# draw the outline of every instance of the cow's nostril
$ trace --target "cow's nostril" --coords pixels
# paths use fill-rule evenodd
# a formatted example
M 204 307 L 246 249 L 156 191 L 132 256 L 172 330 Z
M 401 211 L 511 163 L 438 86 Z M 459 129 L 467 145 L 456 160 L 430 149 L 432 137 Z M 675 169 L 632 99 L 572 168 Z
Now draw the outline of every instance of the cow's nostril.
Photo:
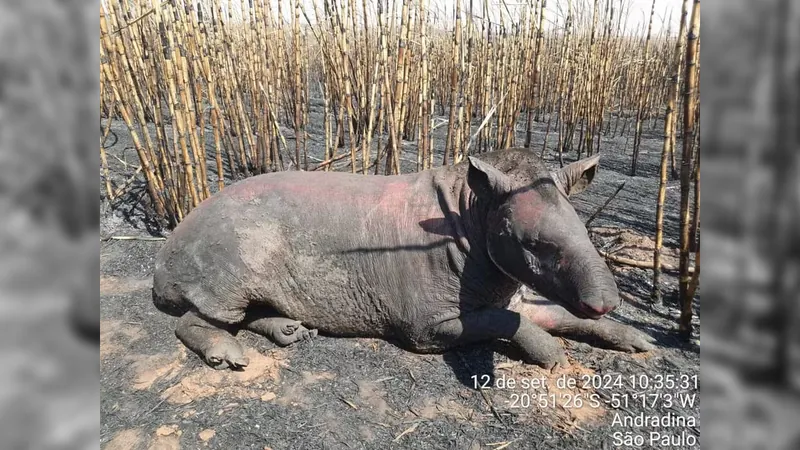
M 598 316 L 602 316 L 616 308 L 616 305 L 611 305 L 604 303 L 599 306 L 589 305 L 586 306 L 591 310 L 592 314 Z

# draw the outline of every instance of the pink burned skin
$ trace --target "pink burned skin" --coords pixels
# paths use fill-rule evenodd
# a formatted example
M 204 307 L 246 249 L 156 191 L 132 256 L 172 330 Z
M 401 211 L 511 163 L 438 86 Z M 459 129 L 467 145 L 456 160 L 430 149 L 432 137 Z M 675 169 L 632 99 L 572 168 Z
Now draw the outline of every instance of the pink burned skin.
M 530 228 L 535 227 L 535 224 L 539 222 L 546 211 L 548 205 L 542 198 L 542 196 L 534 189 L 529 188 L 522 191 L 514 196 L 514 200 L 510 206 L 514 211 L 516 218 L 523 227 Z
M 503 220 L 498 222 L 498 231 L 490 246 L 490 254 L 497 255 L 495 262 L 501 269 L 521 283 L 570 308 L 583 317 L 596 319 L 615 309 L 620 301 L 615 281 L 591 243 L 586 230 L 569 202 L 568 196 L 558 183 L 545 183 L 537 188 L 525 186 L 509 200 L 506 208 L 501 209 Z M 574 172 L 593 177 L 579 162 L 565 168 L 565 178 L 575 177 Z M 526 265 L 505 263 L 504 261 L 524 260 Z M 580 192 L 573 183 L 570 193 L 576 194 Z M 593 171 L 597 160 L 593 158 L 595 165 L 588 164 L 589 170 Z
M 455 165 L 407 175 L 382 177 L 337 173 L 283 172 L 252 177 L 227 188 L 208 199 L 186 217 L 159 252 L 155 263 L 153 297 L 156 308 L 179 317 L 175 335 L 214 368 L 238 368 L 250 363 L 234 334 L 238 329 L 247 329 L 285 346 L 318 335 L 391 338 L 413 352 L 442 352 L 461 345 L 504 339 L 518 347 L 525 362 L 548 368 L 566 364 L 565 353 L 553 335 L 567 335 L 628 352 L 652 349 L 651 338 L 636 330 L 600 317 L 620 304 L 614 278 L 595 250 L 568 199 L 590 184 L 599 159 L 581 160 L 551 174 L 529 149 L 514 149 L 487 153 Z M 523 284 L 536 290 L 546 303 L 526 303 L 517 309 L 508 307 Z

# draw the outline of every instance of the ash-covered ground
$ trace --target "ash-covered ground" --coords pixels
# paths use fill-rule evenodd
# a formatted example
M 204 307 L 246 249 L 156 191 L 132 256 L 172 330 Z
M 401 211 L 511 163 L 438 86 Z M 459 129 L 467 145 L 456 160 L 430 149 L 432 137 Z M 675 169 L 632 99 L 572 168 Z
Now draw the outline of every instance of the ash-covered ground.
M 101 203 L 101 236 L 106 237 L 143 237 L 149 239 L 105 239 L 101 249 L 101 446 L 107 449 L 140 448 L 303 448 L 428 448 L 475 449 L 484 448 L 591 449 L 612 448 L 619 438 L 643 435 L 642 448 L 662 447 L 663 441 L 651 442 L 651 431 L 672 437 L 671 448 L 699 448 L 699 394 L 691 376 L 699 376 L 699 330 L 689 343 L 677 337 L 677 280 L 673 272 L 663 276 L 664 307 L 648 304 L 653 271 L 610 264 L 626 300 L 610 317 L 640 329 L 657 339 L 658 350 L 634 355 L 594 348 L 584 344 L 562 339 L 572 366 L 550 373 L 509 358 L 501 344 L 476 345 L 442 355 L 417 355 L 382 340 L 318 337 L 311 342 L 281 349 L 262 337 L 243 331 L 238 338 L 249 348 L 251 364 L 242 373 L 209 369 L 174 337 L 175 318 L 158 312 L 151 302 L 152 268 L 162 233 L 148 217 L 146 193 L 139 178 L 115 205 Z M 632 138 L 603 136 L 601 169 L 592 186 L 573 201 L 584 221 L 625 181 L 625 188 L 593 221 L 589 231 L 598 247 L 621 256 L 646 261 L 652 258 L 661 138 L 660 124 L 643 136 L 638 177 L 628 177 Z M 113 121 L 107 151 L 114 182 L 121 186 L 135 171 L 139 163 L 125 124 Z M 665 262 L 677 266 L 679 183 L 670 180 L 665 217 Z M 323 155 L 321 107 L 313 104 L 308 132 L 312 167 Z M 614 421 L 637 417 L 640 413 L 652 417 L 693 417 L 695 426 L 632 426 Z M 403 172 L 412 171 L 416 163 L 415 142 L 403 143 Z M 540 149 L 547 124 L 536 122 L 533 143 Z M 446 125 L 433 132 L 440 162 Z M 552 165 L 557 136 L 550 132 L 546 160 Z M 514 378 L 517 386 L 476 390 L 475 384 L 491 386 Z M 557 379 L 576 379 L 578 386 L 559 386 Z M 544 377 L 544 386 L 520 385 Z M 293 149 L 293 132 L 284 130 L 288 144 Z M 335 165 L 344 171 L 349 157 Z M 211 157 L 214 145 L 209 139 L 206 146 Z M 524 142 L 524 131 L 519 131 L 518 143 Z M 582 386 L 587 379 L 595 381 L 593 386 Z

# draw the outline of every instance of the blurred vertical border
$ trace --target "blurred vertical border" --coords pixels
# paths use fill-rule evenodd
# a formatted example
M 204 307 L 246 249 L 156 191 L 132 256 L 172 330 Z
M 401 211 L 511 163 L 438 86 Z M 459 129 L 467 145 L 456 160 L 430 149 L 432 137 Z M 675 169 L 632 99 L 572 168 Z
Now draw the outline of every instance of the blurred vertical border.
M 702 197 L 704 237 L 702 242 L 705 270 L 702 276 L 704 326 L 701 347 L 703 449 L 800 449 L 800 318 L 800 177 L 798 171 L 800 131 L 800 5 L 794 0 L 704 0 L 702 4 L 701 44 L 701 127 L 704 140 L 702 171 L 704 191 Z
M 99 124 L 99 35 L 98 14 L 99 2 L 92 0 L 0 0 L 0 357 L 5 363 L 0 376 L 0 448 L 97 448 L 99 427 L 99 198 L 98 128 Z

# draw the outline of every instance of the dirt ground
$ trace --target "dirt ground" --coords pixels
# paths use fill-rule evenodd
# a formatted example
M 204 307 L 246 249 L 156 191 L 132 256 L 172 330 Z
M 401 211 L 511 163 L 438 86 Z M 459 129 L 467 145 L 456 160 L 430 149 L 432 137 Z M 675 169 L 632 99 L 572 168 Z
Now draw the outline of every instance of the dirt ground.
M 684 439 L 671 448 L 699 448 L 699 396 L 692 405 L 677 402 L 677 388 L 656 387 L 657 380 L 699 377 L 699 330 L 688 344 L 677 337 L 677 280 L 671 272 L 664 275 L 665 306 L 650 306 L 647 302 L 653 274 L 648 270 L 611 265 L 626 300 L 610 317 L 646 332 L 658 340 L 656 351 L 634 355 L 593 348 L 584 343 L 562 340 L 572 366 L 550 374 L 510 358 L 501 343 L 474 346 L 440 355 L 417 355 L 382 340 L 321 337 L 280 350 L 264 338 L 242 331 L 238 337 L 249 349 L 250 365 L 242 372 L 210 370 L 174 337 L 175 318 L 158 312 L 152 304 L 150 293 L 154 255 L 164 241 L 107 239 L 101 247 L 101 446 L 106 449 L 250 448 L 261 449 L 318 448 L 597 449 L 614 447 L 613 432 L 640 434 L 647 440 L 639 448 L 659 447 L 648 440 L 650 430 Z M 646 132 L 643 140 L 638 177 L 628 177 L 630 145 L 627 137 L 603 137 L 601 169 L 593 185 L 573 201 L 584 221 L 625 181 L 626 185 L 614 201 L 592 222 L 591 235 L 599 248 L 617 255 L 642 260 L 651 259 L 660 143 L 658 131 Z M 116 205 L 101 204 L 101 235 L 151 237 L 161 233 L 146 216 L 145 193 L 139 180 Z M 107 151 L 115 183 L 122 184 L 139 165 L 124 124 L 115 122 Z M 667 262 L 677 266 L 678 183 L 670 182 L 665 219 Z M 640 414 L 661 417 L 692 417 L 698 423 L 675 427 L 626 425 L 615 420 Z M 312 163 L 321 156 L 320 127 L 309 128 Z M 404 171 L 409 171 L 416 159 L 413 142 L 404 143 Z M 544 124 L 537 124 L 534 140 L 539 147 L 544 137 Z M 600 385 L 581 386 L 583 380 L 597 374 Z M 578 380 L 576 387 L 558 385 L 558 378 Z M 523 382 L 545 377 L 543 385 L 519 386 Z M 513 378 L 515 387 L 497 385 Z M 619 373 L 622 384 L 608 384 Z M 680 392 L 700 393 L 693 385 Z M 630 400 L 625 405 L 612 402 L 614 398 Z M 675 401 L 667 404 L 665 394 L 675 395 Z M 642 402 L 644 392 L 656 400 Z M 555 148 L 555 137 L 550 133 L 550 148 Z M 291 131 L 287 131 L 286 140 L 293 146 Z M 698 439 L 693 447 L 686 436 Z M 476 390 L 476 384 L 494 387 Z

